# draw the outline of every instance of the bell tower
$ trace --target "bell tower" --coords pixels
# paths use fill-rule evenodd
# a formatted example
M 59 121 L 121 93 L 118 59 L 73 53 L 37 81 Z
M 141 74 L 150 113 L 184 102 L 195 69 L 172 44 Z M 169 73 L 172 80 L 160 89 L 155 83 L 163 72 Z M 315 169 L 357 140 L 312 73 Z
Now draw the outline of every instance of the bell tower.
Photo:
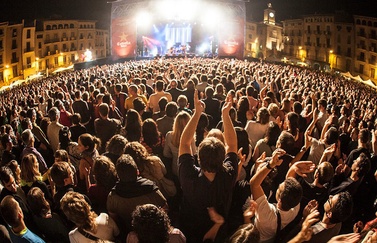
M 270 3 L 268 3 L 268 8 L 264 10 L 264 24 L 276 25 L 275 24 L 275 11 L 276 10 L 272 9 L 272 4 Z

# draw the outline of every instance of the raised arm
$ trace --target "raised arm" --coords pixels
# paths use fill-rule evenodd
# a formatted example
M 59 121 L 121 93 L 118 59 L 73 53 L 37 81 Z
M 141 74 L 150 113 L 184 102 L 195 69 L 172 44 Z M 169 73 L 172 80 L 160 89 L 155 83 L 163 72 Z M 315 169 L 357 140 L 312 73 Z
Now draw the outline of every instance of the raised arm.
M 235 130 L 229 114 L 229 112 L 232 106 L 232 102 L 226 102 L 222 109 L 222 113 L 224 132 L 224 137 L 226 149 L 226 153 L 228 153 L 232 152 L 237 153 L 237 138 Z
M 286 153 L 285 152 L 285 151 L 281 149 L 276 149 L 273 153 L 271 161 L 268 162 L 267 166 L 264 166 L 256 172 L 256 173 L 250 180 L 250 184 L 251 190 L 253 197 L 254 200 L 256 200 L 265 194 L 264 193 L 264 192 L 261 186 L 261 185 L 263 181 L 272 169 L 280 165 L 283 161 L 284 160 L 278 158 Z M 261 163 L 265 158 L 265 153 L 264 153 L 258 158 L 257 162 Z
M 193 155 L 193 153 L 191 149 L 191 145 L 196 129 L 200 116 L 204 109 L 204 104 L 199 100 L 198 95 L 198 93 L 195 89 L 194 96 L 194 102 L 195 108 L 194 113 L 193 115 L 184 129 L 182 134 L 181 136 L 179 148 L 179 157 L 183 154 L 189 154 Z

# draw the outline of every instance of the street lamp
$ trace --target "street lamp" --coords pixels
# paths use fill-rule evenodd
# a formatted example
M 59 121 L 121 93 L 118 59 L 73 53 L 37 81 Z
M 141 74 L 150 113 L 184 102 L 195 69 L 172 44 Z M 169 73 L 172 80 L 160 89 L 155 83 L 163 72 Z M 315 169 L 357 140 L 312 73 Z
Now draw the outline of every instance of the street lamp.
M 35 59 L 35 66 L 36 74 L 38 74 L 39 68 L 39 61 L 38 63 L 39 59 L 37 56 Z
M 330 50 L 329 52 L 329 56 L 330 70 L 334 69 L 333 68 L 333 60 L 332 60 L 334 55 L 333 52 L 333 50 Z

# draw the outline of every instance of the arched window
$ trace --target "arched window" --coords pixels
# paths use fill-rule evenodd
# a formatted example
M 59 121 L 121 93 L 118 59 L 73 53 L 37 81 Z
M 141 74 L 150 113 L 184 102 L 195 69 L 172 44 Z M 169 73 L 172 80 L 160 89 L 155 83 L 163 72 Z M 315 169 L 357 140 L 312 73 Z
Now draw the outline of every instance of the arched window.
M 70 28 L 74 28 L 74 24 L 70 24 Z
M 61 24 L 59 24 L 58 27 L 58 29 L 63 29 L 63 25 Z
M 51 30 L 51 25 L 47 25 L 46 28 L 46 30 Z

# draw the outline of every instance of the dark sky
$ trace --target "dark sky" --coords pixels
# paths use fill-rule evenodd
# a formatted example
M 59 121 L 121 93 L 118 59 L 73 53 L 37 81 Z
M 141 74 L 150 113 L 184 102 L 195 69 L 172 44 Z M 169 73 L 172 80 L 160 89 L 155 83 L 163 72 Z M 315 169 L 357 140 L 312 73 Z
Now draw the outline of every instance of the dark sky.
M 66 18 L 75 18 L 91 20 L 99 20 L 102 27 L 107 27 L 109 23 L 111 4 L 107 4 L 107 0 L 0 0 L 0 22 L 11 20 L 42 18 L 47 18 L 51 17 L 59 19 Z M 250 0 L 247 4 L 248 15 L 255 20 L 261 20 L 263 15 L 263 9 L 267 8 L 267 3 L 271 2 L 273 7 L 276 11 L 277 20 L 299 17 L 300 15 L 316 13 L 332 13 L 336 10 L 344 10 L 357 14 L 377 17 L 377 7 L 376 0 Z

